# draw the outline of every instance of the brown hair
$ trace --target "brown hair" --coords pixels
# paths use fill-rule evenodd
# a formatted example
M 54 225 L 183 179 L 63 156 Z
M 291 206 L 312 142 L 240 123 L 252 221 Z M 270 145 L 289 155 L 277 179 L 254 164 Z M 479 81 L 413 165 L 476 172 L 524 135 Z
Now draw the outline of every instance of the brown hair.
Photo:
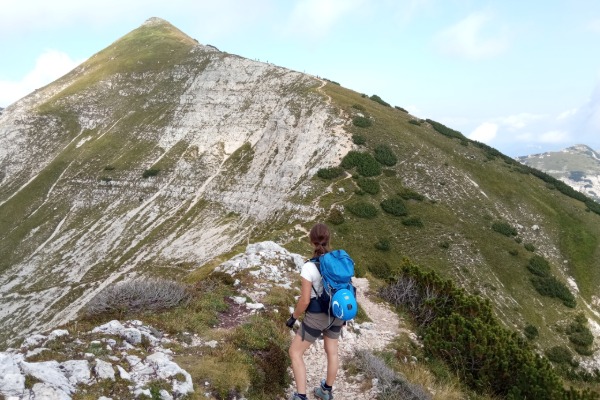
M 330 237 L 330 233 L 329 229 L 324 223 L 318 223 L 313 226 L 309 234 L 309 238 L 311 242 L 315 247 L 313 257 L 318 257 L 330 251 L 331 251 L 329 243 Z

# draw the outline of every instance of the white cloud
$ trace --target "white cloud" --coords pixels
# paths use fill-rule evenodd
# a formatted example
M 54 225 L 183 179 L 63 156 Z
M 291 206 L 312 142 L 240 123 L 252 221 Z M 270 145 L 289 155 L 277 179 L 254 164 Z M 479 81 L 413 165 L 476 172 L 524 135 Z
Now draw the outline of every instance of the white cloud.
M 50 83 L 68 72 L 78 65 L 82 61 L 74 61 L 65 53 L 55 50 L 47 50 L 39 56 L 33 69 L 28 73 L 19 81 L 0 81 L 0 106 L 4 107 L 23 97 L 37 88 L 44 86 Z
M 496 137 L 498 129 L 498 125 L 493 123 L 488 122 L 484 122 L 477 127 L 468 137 L 470 139 L 484 143 L 489 143 Z
M 288 33 L 292 33 L 306 35 L 315 38 L 320 38 L 326 35 L 335 24 L 339 20 L 345 15 L 356 10 L 364 4 L 366 0 L 299 0 L 292 11 L 287 27 Z
M 523 113 L 519 113 L 505 117 L 498 118 L 498 122 L 506 127 L 511 130 L 517 130 L 522 129 L 528 126 L 537 121 L 547 118 L 547 116 L 542 114 Z
M 553 144 L 564 143 L 568 142 L 570 138 L 569 134 L 564 131 L 554 130 L 543 133 L 537 138 L 540 142 L 545 143 L 549 143 Z
M 565 111 L 559 114 L 556 119 L 559 121 L 568 119 L 577 114 L 578 113 L 578 109 L 577 108 L 573 108 Z
M 471 14 L 454 25 L 438 34 L 435 41 L 440 51 L 446 54 L 472 59 L 478 59 L 491 58 L 500 55 L 508 49 L 509 45 L 509 36 L 506 29 L 501 27 L 499 28 L 493 24 L 493 18 L 489 13 L 481 12 Z

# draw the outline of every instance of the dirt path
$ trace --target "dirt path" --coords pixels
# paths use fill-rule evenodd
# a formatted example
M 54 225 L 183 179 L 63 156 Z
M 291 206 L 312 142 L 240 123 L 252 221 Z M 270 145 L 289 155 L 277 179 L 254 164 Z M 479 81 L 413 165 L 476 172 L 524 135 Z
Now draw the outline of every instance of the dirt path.
M 392 339 L 398 335 L 401 330 L 398 317 L 387 305 L 370 301 L 369 281 L 364 278 L 353 278 L 354 283 L 357 288 L 357 299 L 360 305 L 374 322 L 351 326 L 344 328 L 343 335 L 339 342 L 339 350 L 341 365 L 334 387 L 334 399 L 348 399 L 367 400 L 376 399 L 376 389 L 372 388 L 369 382 L 362 382 L 346 376 L 343 366 L 346 359 L 353 357 L 355 350 L 359 349 L 380 350 L 390 343 Z M 317 340 L 305 354 L 304 358 L 307 369 L 307 380 L 308 398 L 313 399 L 312 389 L 320 384 L 320 380 L 326 376 L 326 358 L 323 348 L 323 340 Z M 286 399 L 289 399 L 296 387 L 290 386 Z

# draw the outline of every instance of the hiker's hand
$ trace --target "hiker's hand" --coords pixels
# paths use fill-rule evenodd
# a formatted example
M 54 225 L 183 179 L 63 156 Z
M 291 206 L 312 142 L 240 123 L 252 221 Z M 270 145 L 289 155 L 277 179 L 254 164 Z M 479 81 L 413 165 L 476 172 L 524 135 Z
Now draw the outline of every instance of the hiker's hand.
M 288 328 L 292 328 L 294 325 L 297 319 L 293 316 L 293 312 L 288 320 L 287 319 L 286 325 Z

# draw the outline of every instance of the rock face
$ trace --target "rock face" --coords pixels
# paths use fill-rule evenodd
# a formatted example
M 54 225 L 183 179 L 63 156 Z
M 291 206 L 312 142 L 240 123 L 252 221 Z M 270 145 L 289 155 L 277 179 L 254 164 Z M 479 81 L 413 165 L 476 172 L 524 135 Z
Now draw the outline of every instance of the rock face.
M 600 154 L 589 147 L 585 145 L 576 145 L 557 152 L 550 152 L 520 157 L 518 157 L 518 161 L 545 172 L 562 181 L 600 203 Z
M 172 387 L 170 391 L 165 391 L 163 398 L 177 399 L 194 391 L 191 375 L 171 360 L 171 350 L 163 347 L 174 342 L 167 337 L 157 338 L 150 332 L 157 332 L 154 328 L 145 326 L 139 321 L 129 321 L 124 324 L 115 320 L 94 328 L 91 333 L 95 339 L 86 341 L 79 337 L 73 338 L 66 330 L 54 331 L 47 335 L 37 335 L 26 338 L 19 350 L 13 349 L 0 353 L 0 394 L 9 399 L 50 400 L 71 399 L 72 395 L 84 389 L 102 391 L 102 382 L 108 380 L 115 382 L 117 372 L 119 378 L 127 382 L 131 398 L 144 394 L 150 396 L 149 382 L 163 381 Z M 62 354 L 67 357 L 74 356 L 79 358 L 59 362 L 55 360 L 37 362 L 28 360 L 51 350 L 43 346 L 52 344 L 56 340 L 68 342 L 69 354 Z M 132 339 L 132 330 L 146 338 L 151 350 L 145 357 L 139 357 L 147 351 L 140 347 L 140 341 Z M 114 340 L 114 336 L 122 338 L 121 344 Z
M 32 331 L 49 329 L 74 317 L 81 306 L 111 282 L 134 276 L 144 264 L 191 269 L 228 250 L 251 234 L 280 221 L 309 219 L 317 211 L 310 204 L 311 178 L 319 168 L 336 164 L 352 145 L 342 128 L 345 122 L 318 89 L 325 83 L 301 73 L 235 56 L 199 44 L 163 20 L 153 19 L 94 56 L 66 76 L 5 109 L 0 116 L 0 340 L 0 345 Z

